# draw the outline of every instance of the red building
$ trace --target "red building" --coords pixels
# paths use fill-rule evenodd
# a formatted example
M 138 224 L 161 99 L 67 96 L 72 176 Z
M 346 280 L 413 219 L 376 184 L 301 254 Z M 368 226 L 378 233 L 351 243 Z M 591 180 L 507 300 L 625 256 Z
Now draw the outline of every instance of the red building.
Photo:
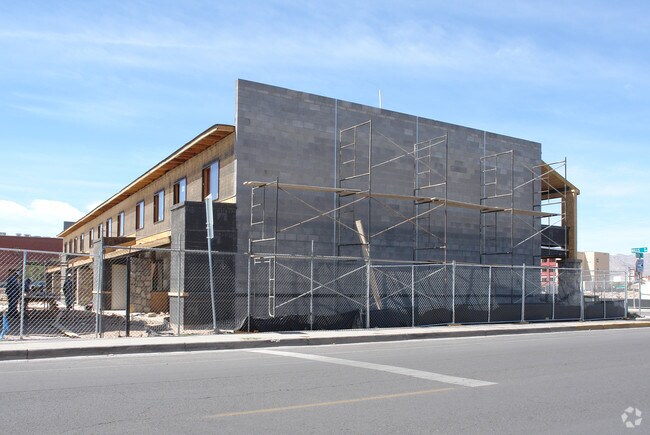
M 4 281 L 11 269 L 22 269 L 23 259 L 23 251 L 33 251 L 28 253 L 26 259 L 28 264 L 40 263 L 45 264 L 54 261 L 58 261 L 58 253 L 63 252 L 63 243 L 61 238 L 14 235 L 0 235 L 0 281 Z
M 554 258 L 543 258 L 541 262 L 542 271 L 541 269 L 542 288 L 548 293 L 556 293 L 558 284 L 558 259 Z

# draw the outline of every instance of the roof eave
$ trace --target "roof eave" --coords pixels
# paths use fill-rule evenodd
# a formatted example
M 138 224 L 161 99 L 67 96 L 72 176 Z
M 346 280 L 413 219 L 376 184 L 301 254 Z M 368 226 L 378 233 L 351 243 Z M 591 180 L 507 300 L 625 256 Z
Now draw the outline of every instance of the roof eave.
M 57 237 L 65 237 L 77 230 L 89 221 L 95 218 L 107 210 L 158 179 L 171 170 L 179 166 L 211 146 L 200 143 L 214 135 L 215 143 L 217 143 L 234 133 L 235 127 L 231 125 L 221 124 L 215 124 L 201 133 L 154 166 L 110 198 L 96 207 L 65 230 L 59 233 Z

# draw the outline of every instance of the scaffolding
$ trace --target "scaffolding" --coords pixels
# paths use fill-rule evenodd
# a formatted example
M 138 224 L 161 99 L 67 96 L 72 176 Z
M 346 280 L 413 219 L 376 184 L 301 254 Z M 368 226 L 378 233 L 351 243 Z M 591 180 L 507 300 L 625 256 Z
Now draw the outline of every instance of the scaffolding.
M 481 211 L 480 231 L 481 247 L 481 263 L 486 263 L 487 258 L 506 257 L 512 265 L 516 249 L 523 246 L 534 238 L 540 237 L 540 246 L 556 245 L 558 257 L 566 257 L 568 249 L 559 245 L 557 237 L 551 237 L 551 232 L 559 230 L 563 233 L 562 239 L 566 245 L 568 238 L 567 211 L 567 194 L 578 190 L 568 182 L 566 173 L 567 167 L 566 160 L 550 163 L 542 163 L 525 169 L 530 173 L 530 178 L 519 185 L 515 185 L 514 174 L 514 149 L 481 157 L 481 205 L 492 205 L 495 208 Z M 533 211 L 516 210 L 515 197 L 518 192 L 525 188 L 530 188 L 532 197 Z M 528 229 L 528 234 L 518 240 L 513 233 L 517 223 L 523 223 Z M 538 244 L 531 243 L 531 255 L 534 264 L 539 264 L 539 260 L 548 255 L 535 250 Z M 509 167 L 510 172 L 502 170 Z M 504 232 L 508 237 L 503 238 Z
M 314 186 L 282 183 L 277 179 L 273 181 L 248 181 L 243 184 L 251 188 L 251 233 L 256 235 L 251 241 L 251 252 L 257 252 L 256 246 L 266 243 L 267 253 L 278 253 L 278 235 L 320 218 L 328 218 L 335 222 L 334 238 L 338 257 L 352 252 L 356 255 L 360 250 L 367 259 L 372 256 L 373 240 L 397 228 L 409 224 L 413 226 L 413 260 L 444 263 L 446 259 L 447 237 L 447 206 L 482 209 L 478 205 L 457 201 L 449 201 L 447 193 L 448 153 L 448 135 L 444 135 L 415 143 L 408 149 L 383 136 L 399 153 L 389 159 L 378 162 L 373 160 L 373 139 L 372 120 L 340 130 L 337 151 L 338 158 L 336 187 Z M 413 174 L 413 194 L 409 195 L 373 191 L 373 170 L 404 158 L 410 158 Z M 284 226 L 278 225 L 278 194 L 282 191 L 315 213 L 306 219 Z M 307 192 L 334 193 L 337 205 L 332 209 L 322 209 L 320 205 L 311 204 L 294 193 Z M 381 207 L 396 218 L 397 222 L 379 228 L 373 221 L 373 207 Z M 410 216 L 387 205 L 390 201 L 411 202 L 413 211 Z M 431 251 L 440 252 L 434 260 Z M 268 189 L 273 189 L 275 193 L 270 195 Z
M 481 263 L 485 264 L 486 256 L 509 256 L 512 265 L 514 250 L 514 200 L 515 196 L 514 181 L 514 151 L 510 150 L 480 157 L 481 167 L 481 185 L 482 195 L 480 199 L 480 205 L 491 205 L 497 207 L 493 210 L 482 210 L 480 214 L 480 249 Z M 505 233 L 510 235 L 505 240 L 509 243 L 504 243 L 500 228 L 505 225 Z M 505 166 L 510 171 L 502 171 Z
M 243 184 L 251 188 L 250 221 L 251 237 L 249 250 L 253 259 L 253 265 L 268 267 L 269 316 L 275 316 L 276 274 L 279 236 L 319 219 L 328 219 L 334 222 L 333 239 L 336 255 L 341 258 L 362 256 L 369 265 L 373 257 L 373 244 L 379 237 L 404 225 L 412 225 L 411 248 L 413 262 L 447 264 L 448 207 L 477 211 L 480 215 L 480 262 L 484 264 L 498 256 L 506 256 L 512 265 L 516 249 L 535 237 L 543 236 L 542 219 L 564 220 L 563 214 L 546 211 L 555 195 L 566 189 L 558 188 L 557 180 L 550 180 L 558 164 L 542 164 L 529 169 L 531 178 L 515 186 L 515 155 L 513 149 L 481 156 L 481 192 L 479 204 L 448 199 L 449 145 L 448 135 L 444 134 L 425 140 L 416 140 L 410 148 L 401 145 L 373 129 L 372 119 L 337 131 L 335 187 L 282 183 L 278 178 L 270 181 L 247 181 Z M 412 168 L 413 186 L 412 194 L 378 192 L 373 182 L 373 174 L 378 168 L 407 158 L 411 162 L 403 166 Z M 307 218 L 293 222 L 280 222 L 279 204 L 280 192 L 310 210 Z M 394 154 L 378 162 L 372 149 L 377 136 L 390 144 Z M 517 209 L 515 199 L 518 191 L 530 187 L 533 209 Z M 373 210 L 380 210 L 395 219 L 388 224 L 373 222 Z M 515 228 L 518 221 L 524 221 L 529 228 L 524 238 L 516 239 Z M 325 194 L 334 194 L 334 207 L 323 207 L 324 201 L 314 201 L 314 197 L 322 199 Z M 411 203 L 411 212 L 407 214 L 390 203 Z M 539 257 L 539 253 L 531 252 L 531 257 Z M 556 177 L 566 181 L 566 177 Z
M 251 252 L 259 252 L 255 246 L 267 243 L 265 253 L 278 253 L 278 235 L 321 218 L 331 219 L 335 224 L 334 237 L 337 255 L 344 256 L 351 246 L 355 257 L 360 252 L 371 258 L 373 241 L 378 237 L 407 224 L 413 225 L 412 256 L 414 261 L 445 263 L 447 259 L 448 207 L 474 210 L 480 212 L 481 254 L 482 262 L 487 256 L 513 255 L 514 249 L 543 232 L 537 223 L 543 218 L 558 217 L 562 220 L 562 214 L 542 210 L 550 204 L 535 200 L 535 194 L 544 200 L 554 198 L 552 194 L 560 192 L 556 183 L 544 182 L 555 171 L 544 164 L 529 168 L 532 177 L 516 187 L 514 176 L 514 151 L 510 150 L 480 157 L 482 194 L 479 204 L 448 199 L 447 183 L 449 162 L 448 155 L 449 140 L 447 134 L 414 143 L 410 150 L 381 135 L 400 153 L 380 162 L 373 161 L 373 135 L 372 120 L 339 130 L 337 145 L 338 161 L 335 187 L 283 183 L 277 178 L 271 181 L 247 181 L 243 184 L 251 188 L 250 229 L 256 236 L 251 238 Z M 379 192 L 373 188 L 373 171 L 380 167 L 404 158 L 411 158 L 413 175 L 413 195 Z M 283 192 L 314 213 L 305 219 L 283 226 L 279 224 L 279 192 Z M 296 192 L 319 193 L 332 193 L 336 196 L 335 208 L 323 208 L 321 204 L 313 204 L 297 195 Z M 516 192 L 531 184 L 533 210 L 517 209 L 515 199 Z M 398 221 L 382 228 L 373 222 L 373 206 L 378 206 L 395 217 Z M 516 218 L 527 220 L 532 231 L 523 240 L 516 240 L 514 232 Z M 387 205 L 390 201 L 411 202 L 413 213 L 407 215 Z M 431 251 L 441 252 L 437 259 L 432 257 Z
M 414 161 L 415 165 L 414 192 L 414 197 L 431 196 L 430 193 L 439 193 L 442 189 L 442 197 L 443 201 L 436 203 L 432 201 L 414 201 L 415 214 L 414 239 L 415 243 L 413 261 L 419 261 L 421 252 L 427 253 L 435 250 L 442 253 L 442 262 L 447 263 L 447 242 L 448 220 L 447 208 L 448 198 L 447 180 L 448 176 L 448 134 L 439 137 L 414 144 Z M 441 215 L 442 221 L 441 227 L 436 234 L 436 214 Z M 442 171 L 434 171 L 435 167 L 442 161 L 443 166 Z M 424 240 L 421 240 L 421 234 L 425 234 Z
M 556 250 L 557 257 L 570 258 L 576 254 L 570 251 L 575 250 L 575 246 L 571 246 L 569 234 L 571 227 L 569 206 L 573 200 L 569 195 L 580 193 L 577 189 L 567 181 L 567 164 L 566 159 L 550 163 L 543 163 L 533 168 L 540 181 L 538 193 L 540 201 L 536 207 L 541 211 L 548 211 L 554 214 L 543 219 L 541 223 L 541 245 L 551 247 L 547 253 L 542 253 L 542 257 L 552 258 L 553 250 Z M 558 246 L 557 237 L 551 237 L 551 230 L 559 230 L 562 234 L 562 240 L 565 246 Z

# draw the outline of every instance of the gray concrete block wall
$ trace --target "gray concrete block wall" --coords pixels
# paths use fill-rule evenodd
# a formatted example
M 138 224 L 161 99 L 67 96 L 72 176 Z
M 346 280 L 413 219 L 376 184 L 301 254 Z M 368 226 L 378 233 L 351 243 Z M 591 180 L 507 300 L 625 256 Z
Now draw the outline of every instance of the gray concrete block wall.
M 508 164 L 499 176 L 519 187 L 513 197 L 515 208 L 532 210 L 540 197 L 533 192 L 533 183 L 525 184 L 533 176 L 528 168 L 540 164 L 542 147 L 537 143 L 358 104 L 262 84 L 239 80 L 237 86 L 236 129 L 238 250 L 243 251 L 248 247 L 250 211 L 250 189 L 242 185 L 245 180 L 272 181 L 279 176 L 280 182 L 334 187 L 339 185 L 338 178 L 346 169 L 338 159 L 337 146 L 340 130 L 372 120 L 373 164 L 383 162 L 413 150 L 413 143 L 449 134 L 447 193 L 449 199 L 477 203 L 481 202 L 481 156 L 498 152 L 513 150 L 514 170 L 512 183 Z M 447 259 L 475 263 L 481 262 L 480 249 L 481 218 L 478 211 L 448 207 L 447 212 Z M 278 243 L 278 252 L 309 253 L 310 239 L 315 241 L 317 254 L 362 255 L 359 245 L 336 251 L 335 227 L 331 219 L 321 218 L 281 234 Z M 372 214 L 368 214 L 368 201 L 362 201 L 340 216 L 346 225 L 353 226 L 354 219 L 361 219 L 366 227 L 371 222 L 373 234 L 396 224 L 406 216 L 413 216 L 414 206 L 408 201 L 386 200 L 383 207 L 373 200 Z M 372 170 L 372 192 L 412 195 L 414 186 L 414 160 L 409 157 L 404 157 Z M 413 255 L 414 233 L 412 225 L 405 224 L 372 240 L 372 257 L 411 260 Z M 316 215 L 314 211 L 281 192 L 279 196 L 279 228 L 284 227 Z M 512 258 L 489 261 L 496 263 L 507 262 L 533 264 L 540 239 L 534 238 L 517 248 Z M 336 204 L 335 195 L 303 192 L 291 192 L 323 211 L 334 208 Z M 540 224 L 530 217 L 514 218 L 513 234 L 516 242 L 529 236 Z M 496 248 L 510 244 L 510 217 L 502 213 L 499 217 L 503 230 L 497 233 Z M 358 165 L 368 167 L 366 130 L 359 128 L 359 148 L 357 156 Z M 343 187 L 365 189 L 369 180 L 361 178 L 341 183 Z M 352 231 L 339 228 L 342 241 L 354 243 L 356 236 Z M 437 233 L 441 235 L 444 212 L 434 212 Z M 442 180 L 444 166 L 438 162 L 434 167 L 434 178 Z M 444 189 L 438 188 L 425 193 L 431 196 L 444 196 Z M 445 154 L 436 149 L 436 156 L 443 158 Z

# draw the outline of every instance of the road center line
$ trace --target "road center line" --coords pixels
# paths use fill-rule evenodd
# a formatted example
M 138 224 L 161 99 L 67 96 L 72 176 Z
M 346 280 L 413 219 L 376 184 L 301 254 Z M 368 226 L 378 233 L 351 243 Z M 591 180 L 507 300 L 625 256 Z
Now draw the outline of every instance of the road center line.
M 249 352 L 297 358 L 321 362 L 375 370 L 412 377 L 439 382 L 469 387 L 477 387 L 493 385 L 497 383 L 452 376 L 436 373 L 386 365 L 343 359 L 318 355 L 290 352 L 266 349 L 258 349 L 256 350 L 249 350 Z
M 320 407 L 331 406 L 354 403 L 377 400 L 382 400 L 398 398 L 442 392 L 453 390 L 454 388 L 449 387 L 447 388 L 442 388 L 416 391 L 410 392 L 381 395 L 331 401 L 286 406 L 282 407 L 257 409 L 258 410 L 239 411 L 224 413 L 208 416 L 208 418 L 213 418 L 232 417 L 259 414 L 296 410 Z

